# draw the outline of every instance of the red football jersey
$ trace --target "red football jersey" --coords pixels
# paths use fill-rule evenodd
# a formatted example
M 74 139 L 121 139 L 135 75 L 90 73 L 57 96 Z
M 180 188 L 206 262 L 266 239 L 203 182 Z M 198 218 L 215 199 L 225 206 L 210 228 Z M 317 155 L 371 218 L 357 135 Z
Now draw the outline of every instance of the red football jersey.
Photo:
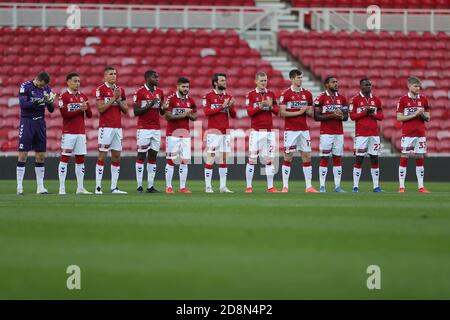
M 337 93 L 334 97 L 330 95 L 327 91 L 325 91 L 315 99 L 314 106 L 320 113 L 325 114 L 330 114 L 334 113 L 337 109 L 341 109 L 343 111 L 348 108 L 348 105 L 346 97 Z M 331 119 L 329 120 L 321 121 L 320 130 L 320 134 L 343 134 L 343 128 L 342 121 L 338 119 Z
M 205 115 L 208 117 L 208 129 L 215 129 L 220 130 L 224 135 L 229 127 L 229 117 L 234 118 L 236 117 L 236 112 L 233 105 L 229 109 L 224 109 L 223 105 L 226 99 L 232 99 L 231 95 L 225 92 L 219 95 L 215 89 L 204 96 L 202 100 Z
M 251 117 L 251 128 L 257 130 L 273 130 L 272 113 L 276 115 L 279 113 L 279 108 L 277 104 L 275 95 L 272 91 L 266 90 L 260 92 L 257 88 L 246 95 L 246 106 L 248 115 Z M 272 99 L 273 103 L 273 110 L 264 110 L 260 109 L 260 105 L 263 100 L 267 100 L 268 98 Z
M 99 120 L 99 127 L 121 128 L 121 113 L 119 104 L 116 100 L 104 113 L 100 113 Z M 109 102 L 113 96 L 113 88 L 106 83 L 104 83 L 96 89 L 96 101 L 102 101 L 105 103 Z M 121 92 L 121 102 L 126 100 L 124 88 L 120 88 Z
M 179 115 L 185 113 L 187 109 L 191 109 L 195 114 L 196 110 L 196 105 L 194 101 L 191 97 L 187 96 L 185 98 L 181 98 L 177 92 L 168 97 L 169 105 L 168 103 L 168 108 L 166 112 L 170 112 L 174 115 Z M 188 133 L 190 129 L 189 124 L 190 118 L 183 118 L 178 120 L 168 121 L 166 132 L 166 136 L 171 136 L 174 131 L 178 129 L 185 129 Z
M 90 118 L 92 117 L 92 113 L 90 109 L 87 96 L 82 93 L 78 92 L 73 93 L 68 89 L 59 96 L 59 109 L 63 118 L 63 134 L 85 134 L 85 125 L 84 116 Z M 83 102 L 88 103 L 88 109 L 85 111 L 81 111 L 80 108 Z
M 397 108 L 397 113 L 400 113 L 404 115 L 412 115 L 420 108 L 424 109 L 425 112 L 430 112 L 431 107 L 430 106 L 427 98 L 420 95 L 415 99 L 412 98 L 409 93 L 408 94 L 400 98 Z M 425 121 L 418 117 L 416 117 L 411 120 L 402 122 L 402 137 L 426 137 L 426 132 Z
M 162 103 L 164 99 L 164 95 L 161 89 L 155 87 L 152 93 L 146 84 L 134 92 L 133 98 L 133 102 L 142 108 L 155 99 L 159 99 L 161 103 L 157 104 L 155 103 L 147 112 L 143 114 L 138 116 L 137 129 L 143 129 L 160 130 L 160 108 Z
M 313 102 L 313 98 L 311 92 L 307 90 L 302 88 L 298 91 L 294 91 L 292 87 L 291 87 L 284 91 L 280 97 L 280 104 L 286 105 L 286 112 L 294 112 L 298 111 L 302 108 L 308 106 L 312 106 Z M 308 127 L 306 119 L 306 113 L 296 117 L 285 117 L 285 130 L 290 131 L 304 131 L 308 130 Z
M 377 119 L 379 121 L 383 120 L 384 117 L 381 100 L 377 97 L 371 94 L 370 97 L 366 97 L 361 93 L 352 98 L 350 105 L 350 118 L 355 121 L 355 136 L 378 136 L 379 134 Z M 366 108 L 374 108 L 374 114 L 369 115 Z

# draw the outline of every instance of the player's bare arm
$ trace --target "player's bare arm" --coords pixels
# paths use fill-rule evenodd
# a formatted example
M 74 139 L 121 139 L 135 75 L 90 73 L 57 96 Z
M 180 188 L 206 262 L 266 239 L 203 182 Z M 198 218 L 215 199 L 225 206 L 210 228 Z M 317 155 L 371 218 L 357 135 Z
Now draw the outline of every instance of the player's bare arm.
M 96 105 L 98 109 L 99 113 L 103 113 L 110 108 L 112 104 L 117 100 L 114 97 L 106 103 L 102 101 L 98 101 L 97 100 Z
M 397 120 L 401 122 L 403 122 L 411 120 L 417 117 L 419 117 L 424 113 L 419 110 L 414 113 L 415 114 L 409 115 L 405 115 L 401 113 L 397 113 Z
M 153 106 L 156 102 L 156 101 L 160 99 L 154 99 L 149 102 L 148 101 L 144 107 L 140 107 L 137 103 L 134 103 L 133 108 L 134 114 L 135 116 L 139 116 L 145 114 L 149 109 L 153 107 Z
M 426 122 L 430 121 L 430 113 L 428 112 L 422 112 L 420 115 L 421 119 Z
M 319 109 L 315 108 L 314 113 L 314 120 L 317 121 L 326 121 L 336 119 L 341 119 L 341 118 L 338 114 L 334 113 L 330 114 L 322 114 Z
M 341 111 L 342 115 L 342 116 L 341 120 L 343 121 L 347 121 L 349 117 L 348 106 L 342 106 L 342 108 L 337 110 Z
M 197 117 L 197 113 L 193 112 L 193 110 L 192 109 L 188 109 L 190 110 L 186 113 L 186 117 L 187 117 L 192 121 L 196 121 Z
M 292 117 L 296 117 L 301 115 L 305 113 L 306 109 L 303 109 L 303 108 L 297 111 L 293 112 L 288 112 L 286 109 L 287 106 L 285 105 L 280 105 L 280 116 L 283 117 L 289 118 Z
M 124 100 L 117 100 L 119 104 L 119 107 L 122 113 L 127 114 L 128 110 L 128 106 L 126 101 Z
M 166 120 L 170 121 L 174 121 L 182 119 L 186 117 L 188 117 L 187 116 L 189 112 L 185 112 L 182 114 L 177 115 L 173 115 L 171 112 L 167 111 L 166 110 L 165 115 Z

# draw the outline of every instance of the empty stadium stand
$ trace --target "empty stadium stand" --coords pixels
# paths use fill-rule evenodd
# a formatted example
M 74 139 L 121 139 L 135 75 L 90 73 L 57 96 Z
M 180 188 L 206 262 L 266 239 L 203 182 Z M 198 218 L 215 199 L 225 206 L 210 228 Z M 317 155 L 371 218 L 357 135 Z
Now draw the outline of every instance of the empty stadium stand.
M 450 125 L 448 121 L 450 114 L 450 36 L 445 33 L 434 34 L 430 33 L 421 34 L 413 32 L 408 34 L 383 32 L 377 33 L 317 32 L 279 31 L 279 44 L 287 50 L 306 67 L 322 79 L 329 75 L 337 75 L 342 93 L 350 97 L 358 92 L 359 80 L 366 76 L 372 80 L 374 87 L 374 93 L 381 97 L 384 104 L 386 118 L 382 123 L 382 135 L 400 150 L 401 124 L 396 120 L 396 107 L 399 97 L 407 93 L 406 78 L 410 75 L 415 75 L 421 78 L 423 82 L 424 94 L 429 97 L 432 108 L 431 116 L 432 120 L 427 125 L 428 149 L 429 153 L 450 153 Z
M 96 28 L 73 31 L 68 29 L 48 28 L 45 32 L 38 28 L 19 28 L 15 30 L 8 28 L 0 28 L 0 50 L 4 53 L 0 58 L 0 83 L 2 87 L 0 94 L 0 145 L 2 151 L 12 151 L 17 149 L 19 115 L 20 109 L 18 105 L 17 95 L 20 83 L 34 77 L 39 71 L 46 70 L 52 75 L 51 85 L 56 93 L 60 93 L 65 84 L 65 74 L 72 71 L 80 72 L 82 79 L 82 91 L 91 96 L 91 104 L 95 105 L 94 94 L 95 88 L 102 83 L 103 70 L 106 65 L 114 65 L 118 71 L 118 85 L 124 87 L 131 106 L 131 94 L 144 83 L 143 75 L 146 70 L 155 69 L 160 75 L 160 86 L 166 94 L 174 92 L 178 77 L 187 75 L 191 80 L 191 93 L 201 110 L 201 96 L 211 89 L 211 75 L 216 72 L 225 72 L 229 77 L 229 86 L 231 93 L 236 97 L 238 109 L 244 109 L 245 94 L 254 88 L 254 74 L 259 70 L 263 70 L 269 75 L 269 88 L 278 93 L 289 85 L 280 72 L 273 69 L 269 62 L 262 59 L 258 51 L 250 48 L 245 40 L 240 39 L 235 31 L 176 30 L 114 29 L 103 30 Z M 59 151 L 62 120 L 59 112 L 57 111 L 47 117 L 48 139 L 48 151 Z M 124 135 L 124 150 L 135 151 L 136 120 L 130 108 L 129 116 L 123 119 Z M 94 118 L 87 121 L 88 150 L 95 151 L 97 147 L 98 114 L 94 107 Z M 249 129 L 249 120 L 246 116 L 232 122 L 235 128 Z M 275 125 L 282 128 L 282 119 L 278 118 Z M 162 119 L 162 125 L 166 126 L 166 121 Z
M 27 0 L 26 3 L 41 3 L 52 4 L 56 3 L 67 4 L 115 4 L 138 5 L 165 5 L 188 6 L 255 6 L 255 0 L 234 0 L 229 1 L 225 0 L 161 0 L 128 0 L 130 1 L 122 0 L 70 0 L 66 1 L 60 0 Z M 13 0 L 3 0 L 0 2 L 7 3 L 14 3 L 19 1 Z
M 414 9 L 450 9 L 450 1 L 446 0 L 389 0 L 383 1 L 361 0 L 343 0 L 339 1 L 329 0 L 291 0 L 292 7 L 328 7 L 333 8 L 337 7 L 344 8 L 366 8 L 371 5 L 377 5 L 383 8 Z

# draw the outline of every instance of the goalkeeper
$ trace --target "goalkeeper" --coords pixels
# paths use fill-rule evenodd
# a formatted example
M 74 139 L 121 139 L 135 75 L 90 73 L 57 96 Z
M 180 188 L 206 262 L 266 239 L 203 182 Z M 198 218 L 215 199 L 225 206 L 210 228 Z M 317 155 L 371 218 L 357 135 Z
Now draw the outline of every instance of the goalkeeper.
M 46 149 L 46 134 L 45 111 L 46 107 L 51 114 L 54 110 L 53 102 L 56 95 L 51 90 L 49 86 L 50 78 L 48 72 L 41 72 L 32 80 L 26 81 L 20 86 L 19 97 L 21 111 L 19 131 L 19 138 L 17 172 L 17 194 L 23 194 L 23 180 L 25 172 L 25 165 L 29 151 L 35 150 L 35 169 L 37 185 L 37 194 L 43 194 L 49 193 L 44 186 L 44 161 Z

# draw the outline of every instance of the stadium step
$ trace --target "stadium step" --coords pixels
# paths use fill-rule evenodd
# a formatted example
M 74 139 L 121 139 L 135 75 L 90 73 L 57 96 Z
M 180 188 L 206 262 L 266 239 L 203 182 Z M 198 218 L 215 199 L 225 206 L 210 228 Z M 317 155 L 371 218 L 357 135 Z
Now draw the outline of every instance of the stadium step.
M 289 73 L 291 69 L 299 68 L 299 65 L 294 62 L 296 61 L 290 61 L 286 55 L 282 55 L 282 53 L 277 54 L 279 55 L 263 56 L 263 58 L 270 63 L 275 70 L 279 70 L 283 75 L 284 79 L 289 80 Z M 311 91 L 314 97 L 318 96 L 322 90 L 320 87 L 315 84 L 315 83 L 308 75 L 304 74 L 303 81 L 303 87 Z

